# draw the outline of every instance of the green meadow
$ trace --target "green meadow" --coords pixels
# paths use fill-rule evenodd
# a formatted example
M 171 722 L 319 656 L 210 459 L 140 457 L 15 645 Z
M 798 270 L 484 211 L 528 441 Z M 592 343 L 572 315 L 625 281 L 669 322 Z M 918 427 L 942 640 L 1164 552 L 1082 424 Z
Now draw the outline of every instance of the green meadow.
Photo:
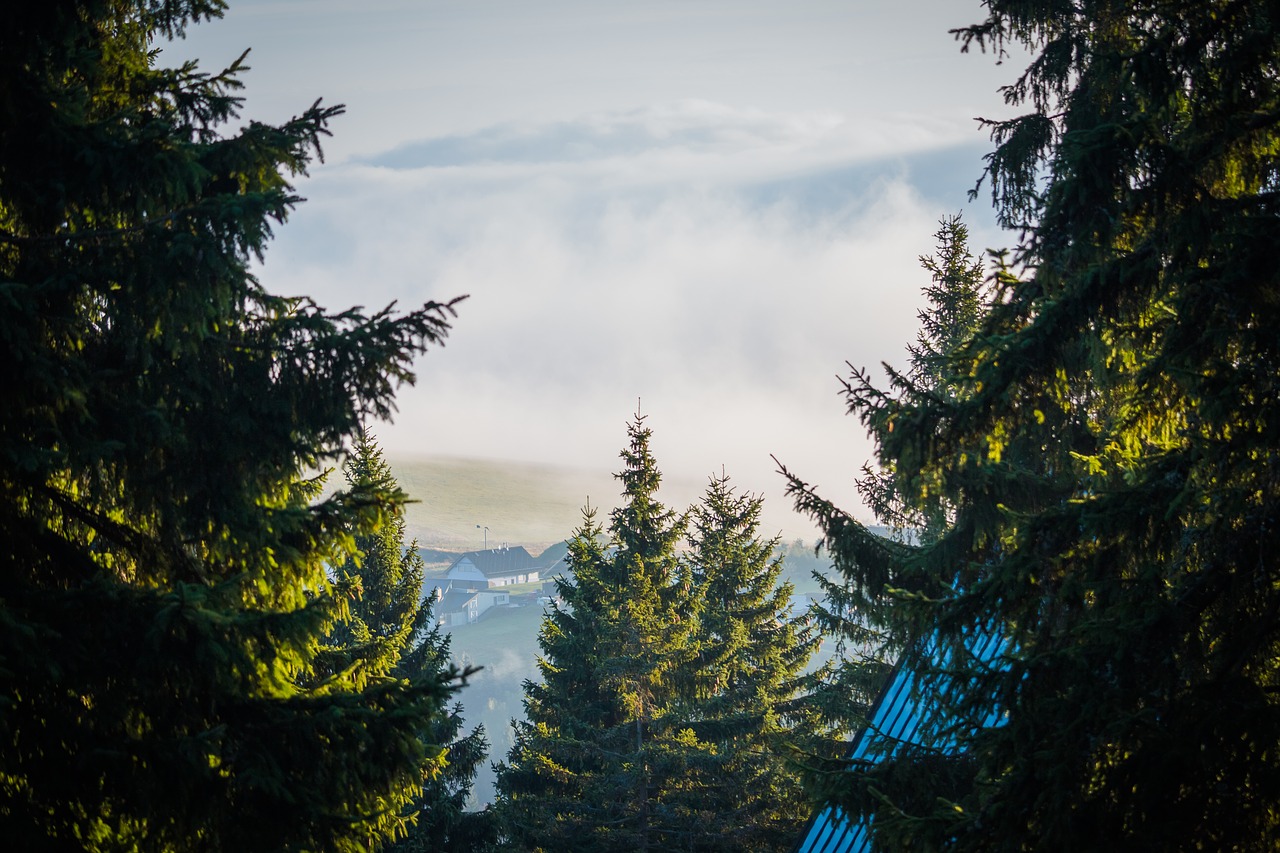
M 461 552 L 485 547 L 484 527 L 488 527 L 488 547 L 523 545 L 535 556 L 551 544 L 569 537 L 580 521 L 582 508 L 590 496 L 592 504 L 610 505 L 619 489 L 610 474 L 516 462 L 439 457 L 409 457 L 390 458 L 397 481 L 414 502 L 407 507 L 406 520 L 409 535 L 423 546 Z
M 486 525 L 488 546 L 521 545 L 536 555 L 550 545 L 569 537 L 581 521 L 583 507 L 588 501 L 600 510 L 602 520 L 619 499 L 620 486 L 609 469 L 593 470 L 511 461 L 388 454 L 388 458 L 400 486 L 414 502 L 407 507 L 406 520 L 409 538 L 416 538 L 420 546 L 460 552 L 484 548 Z M 813 539 L 813 525 L 795 513 L 784 500 L 770 497 L 764 504 L 760 534 L 768 537 L 782 532 L 787 540 L 797 535 Z M 681 511 L 700 499 L 708 482 L 702 477 L 666 475 L 659 496 L 671 509 Z M 602 461 L 602 465 L 615 463 L 614 458 Z M 340 477 L 333 475 L 330 482 L 340 482 Z M 781 476 L 775 486 L 782 488 Z

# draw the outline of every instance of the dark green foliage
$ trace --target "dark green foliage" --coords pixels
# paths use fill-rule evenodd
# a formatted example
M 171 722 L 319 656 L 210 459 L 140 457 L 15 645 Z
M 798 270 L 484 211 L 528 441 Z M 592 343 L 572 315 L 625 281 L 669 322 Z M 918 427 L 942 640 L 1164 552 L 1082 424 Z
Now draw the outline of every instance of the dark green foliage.
M 398 508 L 381 528 L 355 535 L 355 552 L 335 573 L 340 586 L 354 590 L 358 597 L 350 603 L 348 616 L 333 626 L 316 666 L 327 673 L 342 672 L 355 684 L 445 681 L 452 677 L 450 638 L 440 632 L 433 613 L 434 599 L 424 587 L 423 562 L 415 541 L 406 546 L 404 513 Z M 444 746 L 447 763 L 435 777 L 424 779 L 422 793 L 415 798 L 408 810 L 417 817 L 405 836 L 385 848 L 399 852 L 475 850 L 495 838 L 489 814 L 465 812 L 476 771 L 487 755 L 488 743 L 482 727 L 460 738 L 463 721 L 461 704 L 455 704 L 420 734 L 424 744 Z M 377 443 L 362 432 L 343 468 L 351 490 L 380 490 L 397 496 L 401 491 Z
M 935 235 L 937 254 L 919 258 L 922 268 L 930 273 L 930 282 L 923 290 L 928 305 L 917 313 L 920 324 L 916 342 L 908 347 L 910 367 L 905 375 L 884 364 L 893 387 L 942 399 L 953 399 L 963 391 L 956 377 L 965 374 L 963 346 L 973 335 L 984 310 L 982 269 L 971 253 L 968 243 L 968 229 L 958 214 L 942 219 Z M 950 504 L 925 471 L 916 482 L 905 482 L 903 470 L 891 463 L 876 469 L 864 467 L 864 478 L 859 481 L 859 493 L 880 522 L 890 529 L 893 540 L 931 543 L 943 534 L 953 514 Z M 851 382 L 845 383 L 845 393 L 852 402 L 861 389 L 871 387 L 867 372 L 854 369 Z M 861 601 L 840 602 L 862 612 L 876 608 L 883 600 L 878 591 L 874 597 Z
M 516 721 L 516 743 L 499 773 L 500 808 L 514 846 L 550 850 L 765 850 L 789 848 L 809 809 L 787 764 L 793 744 L 811 748 L 817 721 L 798 694 L 799 678 L 818 640 L 801 623 L 789 621 L 790 584 L 778 584 L 782 566 L 772 555 L 777 542 L 757 538 L 761 499 L 735 495 L 726 478 L 713 479 L 703 502 L 691 511 L 690 547 L 684 559 L 676 551 L 688 523 L 655 500 L 660 476 L 649 448 L 650 432 L 639 418 L 629 426 L 630 446 L 623 453 L 623 505 L 612 512 L 607 538 L 591 509 L 567 549 L 570 574 L 557 582 L 564 604 L 551 609 L 540 632 L 542 682 L 526 682 L 526 721 Z
M 1070 850 L 1273 849 L 1280 826 L 1280 676 L 1280 532 L 1274 522 L 1280 505 L 1280 276 L 1273 256 L 1280 239 L 1280 5 L 1259 0 L 1159 2 L 988 0 L 988 20 L 959 34 L 967 45 L 1023 44 L 1034 52 L 1031 66 L 1005 96 L 1031 112 L 995 126 L 988 176 L 1005 223 L 1028 226 L 1017 259 L 1025 278 L 1000 268 L 994 304 L 948 367 L 952 394 L 940 395 L 907 381 L 885 395 L 864 382 L 852 383 L 849 403 L 871 429 L 908 507 L 927 507 L 936 493 L 954 513 L 938 540 L 890 550 L 828 512 L 830 541 L 867 594 L 900 589 L 888 620 L 904 636 L 936 633 L 944 646 L 960 652 L 965 628 L 987 625 L 1010 639 L 1009 653 L 998 668 L 977 667 L 956 659 L 967 689 L 942 694 L 964 755 L 889 762 L 874 774 L 879 842 L 893 849 Z M 800 503 L 822 515 L 822 503 L 797 483 Z M 870 803 L 865 786 L 846 797 L 850 805 Z M 994 710 L 1003 715 L 994 728 L 981 725 Z
M 569 542 L 568 564 L 573 576 L 557 581 L 564 606 L 553 606 L 539 633 L 541 682 L 526 682 L 526 720 L 516 722 L 516 742 L 498 776 L 499 804 L 513 842 L 522 847 L 562 851 L 667 849 L 682 846 L 695 827 L 686 790 L 695 783 L 687 770 L 708 747 L 698 743 L 672 712 L 694 651 L 695 606 L 689 574 L 675 553 L 685 522 L 655 499 L 661 478 L 649 449 L 650 432 L 639 417 L 629 426 L 630 446 L 622 454 L 623 505 L 612 511 L 607 542 L 591 508 L 584 511 L 584 523 Z
M 974 258 L 969 247 L 968 228 L 958 214 L 942 219 L 935 235 L 938 254 L 920 257 L 920 264 L 931 275 L 931 282 L 923 289 L 928 301 L 927 308 L 917 312 L 921 327 L 915 344 L 909 347 L 912 380 L 917 386 L 931 390 L 935 394 L 954 394 L 949 379 L 956 369 L 952 359 L 974 332 L 984 311 L 982 265 Z
M 693 569 L 693 581 L 704 602 L 696 638 L 699 654 L 693 663 L 696 689 L 682 709 L 699 741 L 714 746 L 699 768 L 706 788 L 697 792 L 705 820 L 689 848 L 701 850 L 788 850 L 811 809 L 793 765 L 797 750 L 817 749 L 821 721 L 801 694 L 801 676 L 820 639 L 803 613 L 794 620 L 790 612 L 793 584 L 780 582 L 783 558 L 774 556 L 779 541 L 759 539 L 758 528 L 763 498 L 735 493 L 727 476 L 712 478 L 702 502 L 691 509 L 688 560 Z
M 331 595 L 325 569 L 353 552 L 352 536 L 389 520 L 399 497 L 380 486 L 352 489 L 318 502 L 300 475 L 336 457 L 364 417 L 389 415 L 394 384 L 412 379 L 411 359 L 447 333 L 452 305 L 434 303 L 404 314 L 327 313 L 307 299 L 271 296 L 248 271 L 297 199 L 288 180 L 305 169 L 338 109 L 318 105 L 278 127 L 251 122 L 236 132 L 236 68 L 218 75 L 152 66 L 151 39 L 221 13 L 220 2 L 104 2 L 19 4 L 7 10 L 0 40 L 0 336 L 7 375 L 0 424 L 0 536 L 5 543 L 0 585 L 0 835 L 11 849 L 360 849 L 395 830 L 420 781 L 440 764 L 440 751 L 419 736 L 441 717 L 451 687 L 439 677 L 360 684 L 339 673 L 308 686 L 321 637 L 347 611 L 345 594 Z
M 891 663 L 914 638 L 908 632 L 898 631 L 890 612 L 896 605 L 881 576 L 873 575 L 869 582 L 863 573 L 882 563 L 903 559 L 914 544 L 933 543 L 944 534 L 954 511 L 950 503 L 924 476 L 915 484 L 904 481 L 902 470 L 889 463 L 875 470 L 868 466 L 857 486 L 865 502 L 887 529 L 882 536 L 862 527 L 835 507 L 800 487 L 801 508 L 816 515 L 831 541 L 833 562 L 842 577 L 834 581 L 815 573 L 824 593 L 823 603 L 814 607 L 814 616 L 823 631 L 837 642 L 837 652 L 828 668 L 814 674 L 811 688 L 813 699 L 837 734 L 853 734 L 866 725 L 866 715 L 889 674 Z M 949 377 L 955 370 L 957 354 L 978 324 L 983 305 L 981 268 L 968 249 L 968 228 L 958 215 L 943 219 L 936 234 L 937 254 L 919 258 L 931 279 L 923 291 L 929 303 L 918 314 L 922 328 L 910 349 L 910 370 L 904 375 L 884 366 L 896 385 L 941 398 L 953 398 L 959 390 Z M 866 374 L 855 370 L 853 382 L 867 385 Z M 819 776 L 814 783 L 824 792 L 831 781 Z M 841 535 L 846 530 L 858 530 L 853 539 Z M 846 391 L 852 395 L 856 386 L 846 383 Z

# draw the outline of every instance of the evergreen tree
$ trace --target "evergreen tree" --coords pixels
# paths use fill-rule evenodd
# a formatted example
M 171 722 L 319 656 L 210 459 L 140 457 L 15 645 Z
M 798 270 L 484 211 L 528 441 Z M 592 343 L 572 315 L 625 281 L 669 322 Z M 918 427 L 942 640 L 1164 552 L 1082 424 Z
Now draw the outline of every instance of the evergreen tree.
M 956 391 L 950 379 L 954 372 L 952 362 L 962 346 L 975 332 L 985 308 L 983 296 L 984 278 L 981 264 L 974 257 L 969 247 L 969 230 L 959 213 L 940 220 L 936 234 L 936 254 L 919 258 L 922 269 L 930 273 L 930 282 L 923 290 L 928 305 L 917 314 L 921 327 L 914 345 L 909 346 L 911 378 L 916 386 L 926 388 L 937 394 L 952 396 Z
M 696 792 L 705 816 L 691 850 L 787 850 L 812 809 L 791 764 L 794 749 L 815 749 L 821 722 L 800 696 L 802 673 L 820 641 L 804 613 L 794 619 L 790 612 L 794 585 L 780 580 L 784 561 L 775 555 L 779 539 L 762 540 L 758 534 L 762 497 L 735 493 L 726 475 L 711 480 L 701 503 L 692 508 L 689 557 L 695 588 L 701 591 L 704 603 L 697 637 L 696 688 L 684 711 L 698 740 L 715 748 L 699 768 L 706 786 Z
M 355 551 L 335 573 L 339 583 L 358 592 L 346 617 L 333 626 L 316 666 L 325 673 L 344 672 L 358 685 L 425 680 L 447 680 L 452 674 L 449 636 L 441 634 L 433 614 L 434 596 L 424 586 L 424 565 L 415 540 L 405 547 L 405 516 L 399 507 L 380 529 L 355 534 Z M 487 755 L 488 744 L 482 727 L 460 738 L 463 723 L 462 706 L 456 703 L 421 733 L 424 743 L 444 746 L 447 764 L 434 778 L 424 779 L 422 792 L 414 800 L 408 812 L 417 817 L 405 836 L 386 848 L 396 851 L 471 851 L 494 839 L 489 814 L 465 812 L 476 771 Z M 343 467 L 350 488 L 400 494 L 399 486 L 376 441 L 362 431 Z
M 358 486 L 319 501 L 301 475 L 337 457 L 364 417 L 389 417 L 395 384 L 412 380 L 412 359 L 447 333 L 453 305 L 433 303 L 404 314 L 327 313 L 307 299 L 272 296 L 248 268 L 296 202 L 290 177 L 304 172 L 339 108 L 316 105 L 282 125 L 237 124 L 240 62 L 221 74 L 158 66 L 150 41 L 222 12 L 218 0 L 21 3 L 8 9 L 0 35 L 0 331 L 8 373 L 0 424 L 0 535 L 5 543 L 0 585 L 0 835 L 12 849 L 166 850 L 364 849 L 399 829 L 422 781 L 443 767 L 442 750 L 420 737 L 439 721 L 452 688 L 439 674 L 376 683 L 345 671 L 312 680 L 320 640 L 346 612 L 347 589 L 332 591 L 325 571 L 353 552 L 352 535 L 389 521 L 400 498 L 380 485 Z
M 866 467 L 857 489 L 880 523 L 889 529 L 888 537 L 874 537 L 868 530 L 851 542 L 840 535 L 843 528 L 857 524 L 832 505 L 802 491 L 802 508 L 815 513 L 830 537 L 834 565 L 840 576 L 836 581 L 815 572 L 825 600 L 814 608 L 814 616 L 825 633 L 836 640 L 837 650 L 828 669 L 818 671 L 812 680 L 813 698 L 837 734 L 851 734 L 866 725 L 866 715 L 882 687 L 893 662 L 914 638 L 896 628 L 889 612 L 896 604 L 880 576 L 866 583 L 861 573 L 893 557 L 901 558 L 914 543 L 932 543 L 941 538 L 954 514 L 950 502 L 925 480 L 909 482 L 898 467 L 887 461 L 881 468 Z M 930 274 L 930 283 L 922 289 L 928 304 L 917 313 L 921 325 L 915 343 L 909 346 L 909 368 L 905 376 L 884 365 L 895 383 L 948 399 L 960 392 L 952 377 L 957 354 L 976 329 L 983 311 L 983 273 L 968 247 L 968 229 L 958 214 L 942 219 L 935 235 L 937 254 L 919 258 L 922 268 Z M 867 385 L 867 375 L 856 370 L 851 382 L 845 384 L 846 395 L 855 395 L 855 389 Z M 870 548 L 869 557 L 857 549 Z
M 562 851 L 682 849 L 698 831 L 687 790 L 695 783 L 690 770 L 711 748 L 699 742 L 673 712 L 692 657 L 697 602 L 689 576 L 675 552 L 686 522 L 655 499 L 661 477 L 649 448 L 650 431 L 639 416 L 629 426 L 630 447 L 623 451 L 623 504 L 611 513 L 608 540 L 590 507 L 569 545 L 568 565 L 572 575 L 557 582 L 563 605 L 553 605 L 539 633 L 541 682 L 526 682 L 526 720 L 515 722 L 516 739 L 506 763 L 498 767 L 499 806 L 513 842 L 523 847 Z
M 888 618 L 898 633 L 936 636 L 952 671 L 931 674 L 925 660 L 914 661 L 945 710 L 952 754 L 904 752 L 867 774 L 851 773 L 835 801 L 857 812 L 874 811 L 877 842 L 890 849 L 1075 850 L 1273 849 L 1280 826 L 1280 672 L 1280 609 L 1277 450 L 1280 445 L 1280 277 L 1271 255 L 1280 238 L 1280 6 L 1260 0 L 1085 0 L 1075 3 L 987 0 L 988 20 L 958 33 L 967 47 L 1021 44 L 1034 54 L 1029 68 L 1004 94 L 1029 113 L 995 125 L 987 175 L 1003 222 L 1026 230 L 1016 259 L 1026 278 L 999 270 L 997 298 L 948 368 L 956 394 L 938 395 L 905 381 L 888 394 L 855 381 L 850 401 L 878 441 L 881 464 L 893 467 L 907 504 L 924 508 L 938 494 L 954 512 L 941 538 L 912 547 L 884 549 L 797 482 L 798 502 L 821 518 L 856 583 L 870 595 L 901 590 Z M 963 653 L 972 629 L 999 631 L 1008 641 L 999 666 L 978 666 Z
M 968 227 L 958 214 L 942 219 L 935 235 L 937 254 L 919 257 L 920 266 L 930 274 L 930 283 L 922 289 L 928 304 L 917 313 L 920 325 L 915 342 L 908 346 L 909 368 L 905 375 L 884 364 L 893 385 L 949 399 L 962 392 L 953 375 L 963 367 L 955 364 L 963 345 L 973 336 L 983 313 L 983 270 L 968 246 Z M 898 541 L 932 542 L 943 534 L 952 515 L 944 497 L 926 483 L 899 482 L 900 470 L 890 463 L 876 469 L 866 467 L 858 491 L 879 522 L 889 528 Z M 866 372 L 855 370 L 851 382 L 845 383 L 845 394 L 851 397 L 870 384 Z M 867 609 L 874 602 L 856 602 L 857 609 Z

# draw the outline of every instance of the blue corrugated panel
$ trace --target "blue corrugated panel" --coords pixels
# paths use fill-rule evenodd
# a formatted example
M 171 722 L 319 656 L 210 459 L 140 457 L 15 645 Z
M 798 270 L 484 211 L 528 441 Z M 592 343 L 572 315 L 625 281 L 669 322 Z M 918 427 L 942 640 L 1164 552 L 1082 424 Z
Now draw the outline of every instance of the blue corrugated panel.
M 936 718 L 940 711 L 938 697 L 918 689 L 918 674 L 899 661 L 872 709 L 868 726 L 856 737 L 849 758 L 876 761 L 894 754 L 905 743 L 931 746 L 945 749 L 954 747 L 954 741 L 924 743 L 935 736 L 930 733 L 941 728 L 944 721 Z M 803 839 L 795 849 L 797 853 L 869 853 L 871 846 L 869 819 L 852 818 L 836 808 L 827 808 L 815 815 Z M 997 665 L 1006 645 L 995 632 L 977 632 L 965 646 L 978 663 Z M 931 638 L 923 651 L 923 657 L 938 669 L 950 668 L 948 655 L 938 653 L 936 638 Z M 946 689 L 946 682 L 935 680 L 930 685 L 931 690 Z M 995 712 L 983 723 L 988 726 L 998 724 L 998 716 Z

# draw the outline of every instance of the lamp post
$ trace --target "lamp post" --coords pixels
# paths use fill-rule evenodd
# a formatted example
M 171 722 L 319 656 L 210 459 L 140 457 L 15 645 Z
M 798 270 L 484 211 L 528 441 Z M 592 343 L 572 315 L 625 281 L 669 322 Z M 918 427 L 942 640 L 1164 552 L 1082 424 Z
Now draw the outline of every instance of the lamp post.
M 487 550 L 487 534 L 489 529 L 487 526 L 483 526 L 479 524 L 476 524 L 476 528 L 479 529 L 483 527 L 484 535 L 484 550 Z

